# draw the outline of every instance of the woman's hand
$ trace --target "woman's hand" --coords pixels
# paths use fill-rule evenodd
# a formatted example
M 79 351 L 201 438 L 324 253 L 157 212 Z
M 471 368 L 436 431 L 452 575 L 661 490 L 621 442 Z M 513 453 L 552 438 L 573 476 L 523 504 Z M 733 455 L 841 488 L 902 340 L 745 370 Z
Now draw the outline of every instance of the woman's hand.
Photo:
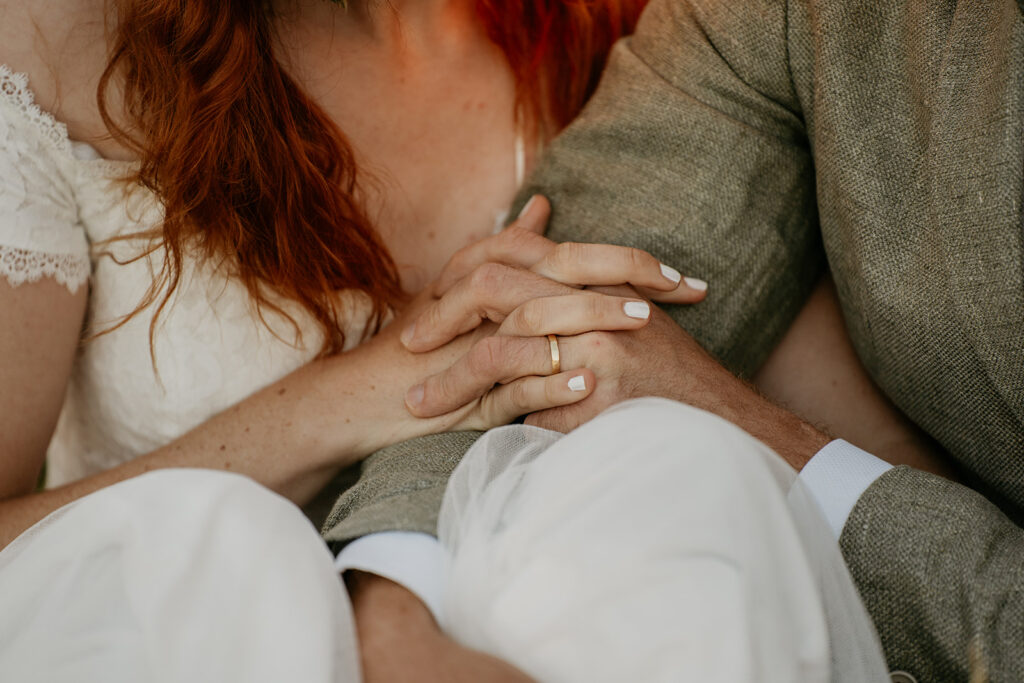
M 526 206 L 518 219 L 501 233 L 464 248 L 455 254 L 443 270 L 432 289 L 439 299 L 420 313 L 402 332 L 402 343 L 413 352 L 430 351 L 475 328 L 484 320 L 502 323 L 508 315 L 530 299 L 579 293 L 582 287 L 630 284 L 644 298 L 665 303 L 697 303 L 706 296 L 707 283 L 695 278 L 684 277 L 643 250 L 613 245 L 553 242 L 542 236 L 551 208 L 545 197 L 535 196 Z
M 707 284 L 698 278 L 682 277 L 676 269 L 661 263 L 650 254 L 640 249 L 606 244 L 556 243 L 543 236 L 552 209 L 546 197 L 537 194 L 525 205 L 518 218 L 500 233 L 465 247 L 453 255 L 436 281 L 434 294 L 440 296 L 480 265 L 490 262 L 527 268 L 554 281 L 579 287 L 599 285 L 631 284 L 647 298 L 661 302 L 676 303 L 694 303 L 703 299 Z
M 458 253 L 446 267 L 434 290 L 441 298 L 427 307 L 402 333 L 402 344 L 415 352 L 427 352 L 489 321 L 501 324 L 493 333 L 477 332 L 473 346 L 449 368 L 410 389 L 405 399 L 411 413 L 420 417 L 435 417 L 453 411 L 498 387 L 530 377 L 549 375 L 555 370 L 548 334 L 573 339 L 591 332 L 636 330 L 646 325 L 652 312 L 649 302 L 629 289 L 623 297 L 578 289 L 585 285 L 632 283 L 647 292 L 655 292 L 660 301 L 693 302 L 704 298 L 706 286 L 695 280 L 688 281 L 644 251 L 614 246 L 579 244 L 557 245 L 539 235 L 550 208 L 543 198 L 534 199 L 516 223 L 500 235 L 470 246 Z M 585 362 L 561 365 L 578 371 L 573 386 L 590 393 L 594 379 Z
M 419 317 L 435 300 L 426 292 L 415 298 L 393 322 L 373 338 L 340 356 L 322 361 L 327 375 L 319 379 L 318 390 L 328 402 L 332 391 L 349 409 L 343 422 L 336 419 L 331 440 L 344 445 L 339 450 L 354 460 L 389 445 L 428 434 L 460 430 L 484 430 L 509 423 L 521 415 L 571 404 L 588 397 L 596 384 L 590 370 L 579 368 L 558 373 L 529 373 L 495 386 L 495 382 L 467 393 L 458 384 L 462 380 L 455 378 L 445 385 L 464 398 L 449 410 L 429 415 L 410 415 L 405 406 L 406 391 L 410 386 L 422 384 L 428 377 L 441 374 L 465 357 L 481 341 L 496 333 L 497 324 L 486 322 L 472 331 L 422 353 L 411 353 L 399 340 L 401 325 Z

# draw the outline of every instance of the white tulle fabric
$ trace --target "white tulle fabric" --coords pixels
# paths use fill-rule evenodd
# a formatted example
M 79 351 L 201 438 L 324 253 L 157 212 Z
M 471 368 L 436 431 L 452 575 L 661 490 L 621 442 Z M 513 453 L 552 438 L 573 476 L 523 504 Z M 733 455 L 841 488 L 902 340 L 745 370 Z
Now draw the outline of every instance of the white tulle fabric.
M 322 338 L 310 318 L 287 306 L 299 323 L 298 330 L 282 319 L 270 317 L 271 331 L 254 315 L 248 293 L 234 279 L 197 259 L 187 259 L 179 288 L 158 324 L 151 357 L 149 331 L 153 313 L 148 309 L 111 333 L 95 338 L 80 349 L 70 380 L 66 401 L 48 455 L 48 486 L 55 486 L 110 468 L 166 444 L 202 422 L 308 362 L 318 351 Z M 87 316 L 88 333 L 106 330 L 136 308 L 162 263 L 162 252 L 138 259 L 149 245 L 144 239 L 108 242 L 110 238 L 141 233 L 158 226 L 164 213 L 152 193 L 117 181 L 134 169 L 132 164 L 101 159 L 90 146 L 68 140 L 66 127 L 35 105 L 26 77 L 0 65 L 0 275 L 15 286 L 50 275 L 74 292 L 91 278 Z M 347 322 L 347 341 L 352 346 L 360 340 L 370 312 L 365 298 L 343 293 L 339 300 Z
M 117 484 L 59 509 L 0 552 L 0 680 L 21 683 L 178 683 L 204 681 L 223 683 L 354 683 L 360 680 L 358 655 L 350 606 L 330 554 L 316 530 L 294 504 L 240 476 L 213 470 L 162 470 Z
M 702 411 L 660 399 L 644 399 L 620 405 L 568 435 L 518 425 L 490 431 L 477 443 L 457 469 L 446 492 L 439 525 L 440 538 L 452 556 L 443 612 L 446 628 L 463 643 L 511 661 L 539 681 L 550 683 L 645 681 L 856 683 L 889 680 L 880 645 L 830 532 L 814 502 L 794 484 L 796 476 L 772 451 L 729 423 Z

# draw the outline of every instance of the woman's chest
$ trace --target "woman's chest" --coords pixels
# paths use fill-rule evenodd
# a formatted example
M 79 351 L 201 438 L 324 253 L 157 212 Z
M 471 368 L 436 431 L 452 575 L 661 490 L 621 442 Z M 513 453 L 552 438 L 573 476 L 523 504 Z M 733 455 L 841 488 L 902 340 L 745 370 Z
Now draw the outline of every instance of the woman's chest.
M 487 41 L 453 55 L 443 55 L 400 63 L 352 53 L 337 66 L 308 52 L 309 63 L 295 67 L 312 97 L 338 126 L 353 149 L 359 173 L 360 198 L 395 261 L 407 291 L 416 292 L 436 276 L 455 250 L 491 235 L 513 198 L 528 162 L 516 115 L 515 81 L 504 55 Z

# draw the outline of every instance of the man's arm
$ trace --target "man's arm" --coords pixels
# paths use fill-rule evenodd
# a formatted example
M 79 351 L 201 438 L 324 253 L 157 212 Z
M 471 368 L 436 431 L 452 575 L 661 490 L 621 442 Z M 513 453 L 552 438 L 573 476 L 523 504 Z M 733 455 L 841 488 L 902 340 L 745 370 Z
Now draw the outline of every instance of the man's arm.
M 698 307 L 670 310 L 671 315 L 728 368 L 750 376 L 800 308 L 821 262 L 817 244 L 813 170 L 802 130 L 803 114 L 792 89 L 785 47 L 790 39 L 809 41 L 811 36 L 786 36 L 785 2 L 653 1 L 633 39 L 618 47 L 602 85 L 582 117 L 555 144 L 522 198 L 538 192 L 550 197 L 555 208 L 550 235 L 557 240 L 606 241 L 643 247 L 667 263 L 709 281 L 709 298 Z M 967 680 L 968 672 L 988 668 L 989 680 L 1024 680 L 1024 532 L 984 498 L 962 486 L 907 468 L 896 468 L 877 479 L 859 499 L 844 528 L 840 545 L 881 635 L 891 666 L 911 671 L 921 680 Z M 814 445 L 797 439 L 791 464 L 800 469 Z M 738 422 L 769 415 L 775 410 L 763 404 Z M 833 474 L 841 487 L 845 474 Z
M 890 666 L 911 672 L 921 681 L 1024 681 L 1024 530 L 1012 523 L 999 509 L 976 492 L 937 476 L 900 466 L 881 476 L 859 499 L 844 528 L 839 542 L 852 574 L 884 644 Z
M 611 243 L 644 248 L 666 263 L 709 282 L 708 298 L 698 306 L 668 306 L 668 313 L 731 371 L 749 377 L 765 360 L 805 302 L 824 265 L 815 204 L 814 169 L 787 60 L 786 3 L 768 0 L 741 3 L 653 0 L 642 17 L 635 35 L 617 44 L 597 92 L 578 119 L 554 141 L 519 197 L 519 205 L 535 193 L 547 196 L 554 207 L 547 235 L 556 241 Z

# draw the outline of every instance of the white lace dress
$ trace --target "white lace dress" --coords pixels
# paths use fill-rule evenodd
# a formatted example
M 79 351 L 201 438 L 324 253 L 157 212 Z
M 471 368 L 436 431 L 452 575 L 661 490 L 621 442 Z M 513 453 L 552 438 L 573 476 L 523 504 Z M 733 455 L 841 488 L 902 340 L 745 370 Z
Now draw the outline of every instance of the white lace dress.
M 59 510 L 0 552 L 0 681 L 357 681 L 358 663 L 348 600 L 321 537 L 294 505 L 243 477 L 210 471 L 176 470 L 150 474 L 106 489 Z M 75 361 L 64 406 L 48 454 L 47 486 L 54 486 L 105 470 L 163 445 L 312 359 L 322 338 L 307 320 L 304 345 L 282 342 L 253 317 L 246 291 L 227 277 L 191 262 L 155 336 L 156 374 L 150 354 L 148 311 L 82 346 Z M 26 77 L 0 65 L 0 278 L 16 286 L 50 276 L 73 292 L 88 285 L 87 331 L 101 331 L 135 309 L 152 281 L 154 262 L 148 259 L 120 264 L 141 252 L 139 240 L 103 245 L 109 238 L 148 229 L 160 222 L 161 210 L 151 194 L 116 180 L 131 171 L 131 164 L 102 160 L 90 146 L 69 141 L 65 127 L 35 105 Z M 366 307 L 351 298 L 349 339 L 359 338 Z M 274 331 L 294 341 L 293 329 L 282 323 Z

